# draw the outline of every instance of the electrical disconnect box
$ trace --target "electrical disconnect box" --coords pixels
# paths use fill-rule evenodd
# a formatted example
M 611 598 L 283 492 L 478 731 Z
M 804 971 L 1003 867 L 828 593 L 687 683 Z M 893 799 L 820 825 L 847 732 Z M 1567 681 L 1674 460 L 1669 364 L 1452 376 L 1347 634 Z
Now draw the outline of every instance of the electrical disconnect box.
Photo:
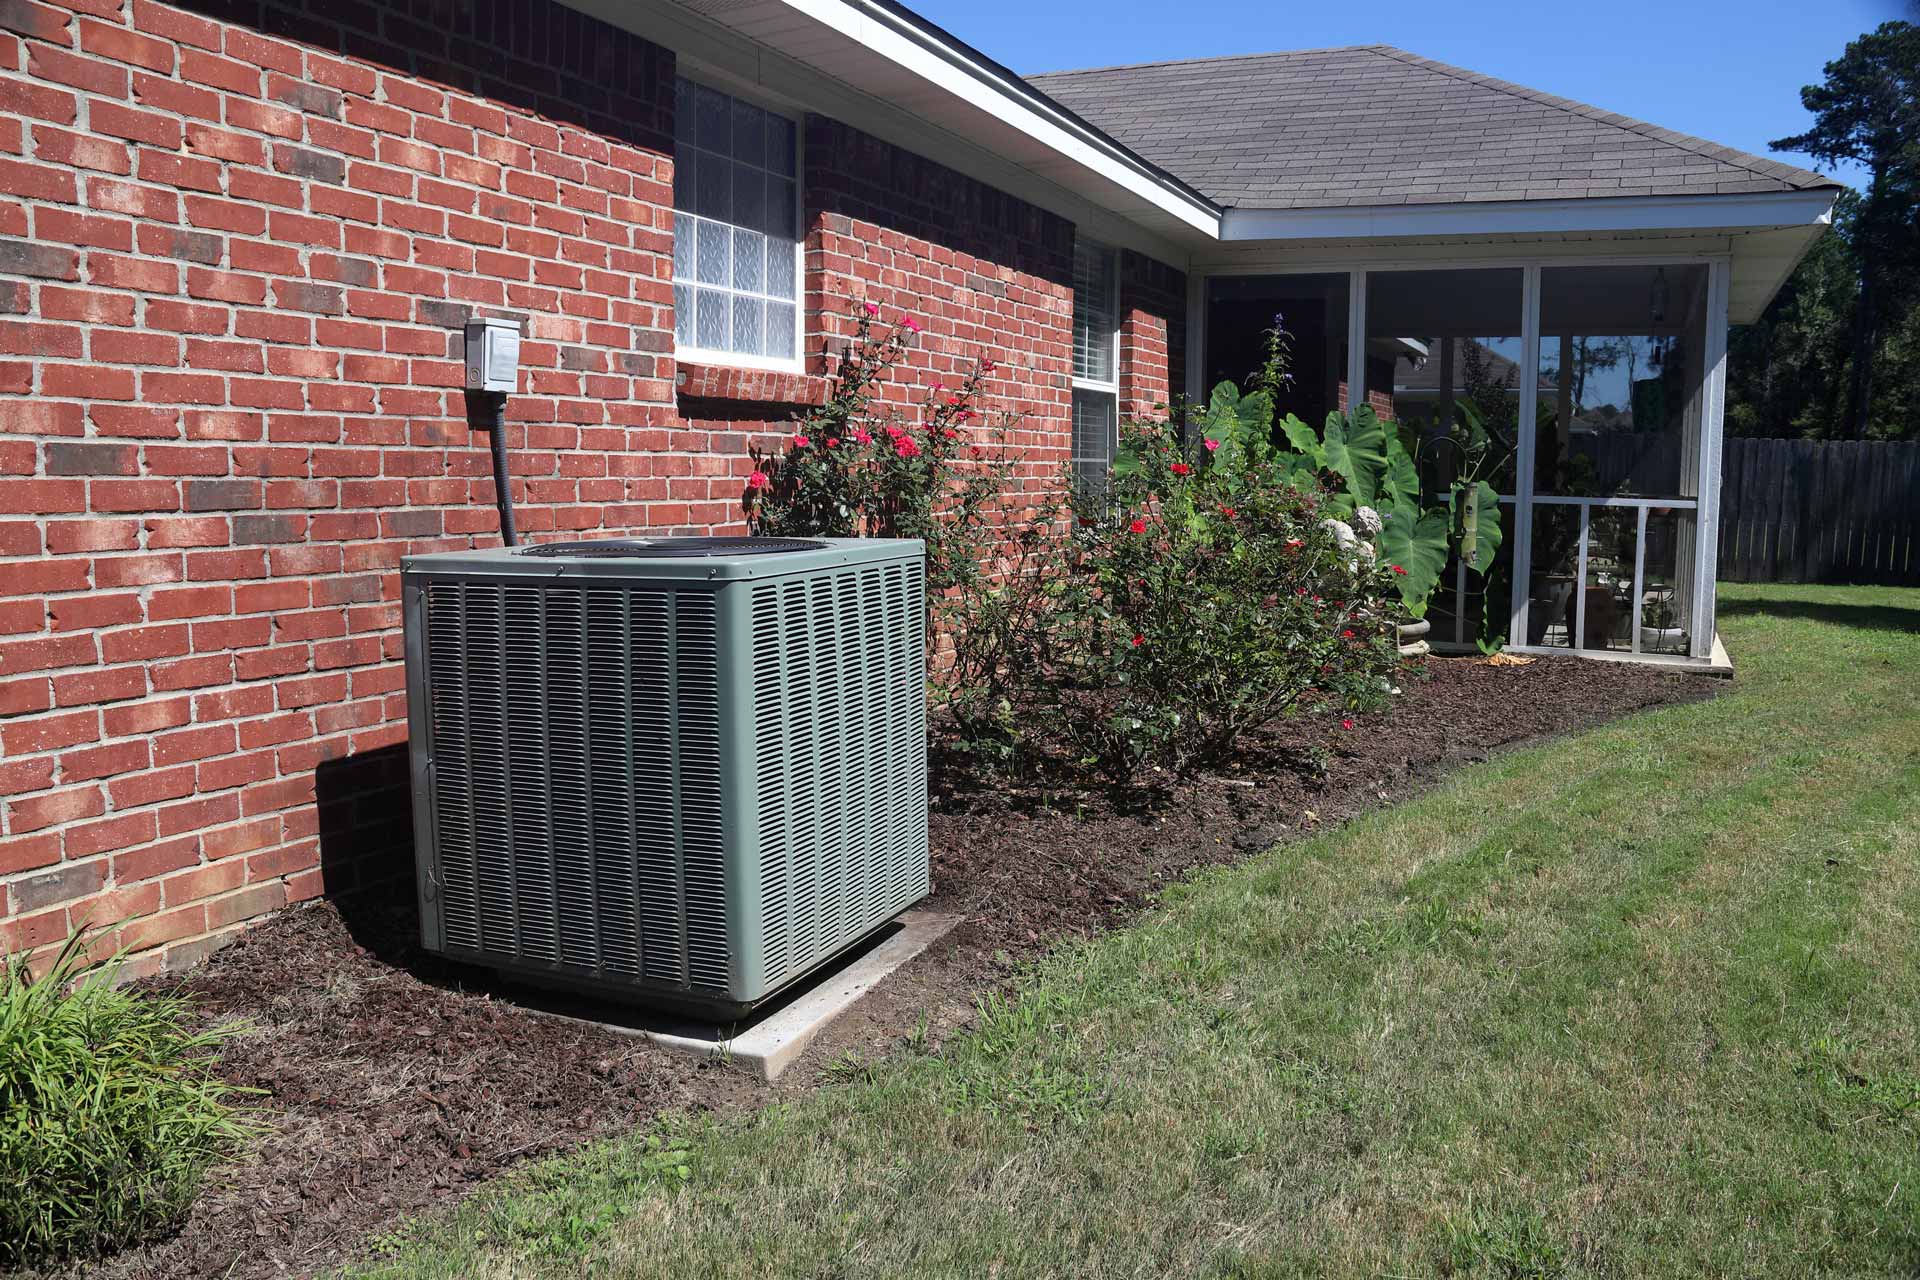
M 468 322 L 465 328 L 466 388 L 470 391 L 510 394 L 516 390 L 520 350 L 520 332 L 517 322 L 501 319 L 481 319 Z

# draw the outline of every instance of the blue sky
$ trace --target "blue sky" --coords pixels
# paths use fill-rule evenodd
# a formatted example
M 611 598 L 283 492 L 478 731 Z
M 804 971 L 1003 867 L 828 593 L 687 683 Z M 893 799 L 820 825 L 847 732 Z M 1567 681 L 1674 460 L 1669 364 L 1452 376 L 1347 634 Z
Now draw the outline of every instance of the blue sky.
M 1809 118 L 1798 102 L 1800 86 L 1820 80 L 1823 63 L 1839 55 L 1848 41 L 1885 20 L 1907 16 L 1908 6 L 1897 0 L 1618 0 L 1602 4 L 1510 0 L 1329 2 L 1269 0 L 907 0 L 924 16 L 1022 74 L 1081 67 L 1334 45 L 1384 43 L 1763 155 L 1769 140 L 1803 131 Z

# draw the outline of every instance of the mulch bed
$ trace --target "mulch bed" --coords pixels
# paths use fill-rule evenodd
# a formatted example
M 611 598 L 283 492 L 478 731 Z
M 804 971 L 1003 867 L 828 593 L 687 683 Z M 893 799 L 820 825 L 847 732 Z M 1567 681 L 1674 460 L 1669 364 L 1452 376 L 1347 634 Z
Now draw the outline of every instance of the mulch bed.
M 975 997 L 1053 943 L 1115 924 L 1144 907 L 1161 886 L 1198 867 L 1240 859 L 1297 834 L 1404 797 L 1438 772 L 1518 742 L 1577 730 L 1645 707 L 1710 697 L 1718 682 L 1631 665 L 1556 657 L 1517 667 L 1439 658 L 1407 677 L 1393 710 L 1343 730 L 1336 718 L 1289 719 L 1257 738 L 1235 769 L 1170 787 L 1145 806 L 1139 794 L 975 786 L 950 774 L 937 790 L 931 821 L 935 894 L 926 907 L 968 917 L 959 928 L 829 1027 L 800 1066 L 772 1088 L 613 1033 L 532 1014 L 479 991 L 416 950 L 408 895 L 347 909 L 320 903 L 283 913 L 167 986 L 193 998 L 210 1018 L 244 1017 L 257 1029 L 229 1043 L 221 1070 L 234 1083 L 264 1091 L 260 1111 L 273 1130 L 246 1162 L 224 1171 L 174 1238 L 72 1272 L 101 1277 L 255 1277 L 306 1274 L 345 1261 L 369 1232 L 458 1196 L 521 1161 L 634 1127 L 665 1111 L 750 1106 L 812 1085 L 833 1061 L 885 1055 L 916 1027 L 930 1026 L 935 1043 L 968 1023 Z

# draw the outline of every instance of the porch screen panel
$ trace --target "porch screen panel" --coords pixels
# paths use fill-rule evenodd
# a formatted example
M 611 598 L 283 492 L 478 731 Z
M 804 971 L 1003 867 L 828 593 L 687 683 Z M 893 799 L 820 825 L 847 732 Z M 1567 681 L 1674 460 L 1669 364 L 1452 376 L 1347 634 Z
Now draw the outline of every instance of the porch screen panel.
M 1347 406 L 1351 275 L 1343 272 L 1212 278 L 1207 282 L 1203 389 L 1228 379 L 1243 386 L 1268 357 L 1267 335 L 1277 328 L 1282 330 L 1286 379 L 1276 407 L 1318 427 L 1330 412 Z
M 1704 263 L 1655 263 L 1548 266 L 1540 271 L 1541 397 L 1535 443 L 1534 516 L 1529 589 L 1529 643 L 1549 646 L 1673 656 L 1687 654 L 1711 639 L 1711 619 L 1694 618 L 1701 531 L 1698 511 L 1704 443 L 1718 424 L 1709 421 L 1706 360 L 1710 270 Z
M 1542 406 L 1537 435 L 1536 493 L 1564 497 L 1697 497 L 1704 418 L 1704 378 L 1708 268 L 1703 264 L 1548 267 L 1542 271 L 1540 309 Z
M 1497 510 L 1503 535 L 1487 575 L 1472 572 L 1457 556 L 1450 559 L 1428 608 L 1432 643 L 1463 646 L 1504 641 L 1510 628 L 1516 484 L 1515 464 L 1523 393 L 1524 273 L 1519 267 L 1369 271 L 1366 276 L 1364 401 L 1414 441 L 1424 498 L 1431 504 L 1444 504 L 1454 482 L 1470 474 L 1488 482 L 1503 499 Z

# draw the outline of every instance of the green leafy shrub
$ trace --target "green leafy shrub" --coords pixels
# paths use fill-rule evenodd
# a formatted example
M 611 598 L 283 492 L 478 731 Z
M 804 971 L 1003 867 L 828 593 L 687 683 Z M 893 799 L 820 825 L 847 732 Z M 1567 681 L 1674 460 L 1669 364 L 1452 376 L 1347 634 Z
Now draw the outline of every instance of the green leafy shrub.
M 1328 491 L 1327 513 L 1360 537 L 1375 537 L 1380 554 L 1407 570 L 1397 583 L 1404 608 L 1412 617 L 1422 617 L 1451 557 L 1458 556 L 1475 575 L 1484 579 L 1492 569 L 1504 535 L 1495 479 L 1511 465 L 1515 450 L 1489 430 L 1472 400 L 1457 401 L 1446 433 L 1423 440 L 1419 434 L 1379 418 L 1369 405 L 1361 404 L 1350 413 L 1330 413 L 1319 430 L 1290 414 L 1278 423 L 1277 432 L 1289 448 L 1279 449 L 1271 425 L 1274 405 L 1291 381 L 1291 338 L 1276 315 L 1274 326 L 1264 332 L 1265 363 L 1249 379 L 1253 394 L 1244 398 L 1231 382 L 1216 387 L 1209 414 L 1218 414 L 1224 399 L 1236 406 L 1235 421 L 1247 428 L 1249 448 L 1285 471 L 1314 475 Z M 1423 451 L 1443 455 L 1445 487 L 1433 495 L 1423 492 L 1420 469 Z
M 884 391 L 921 330 L 908 316 L 886 324 L 870 302 L 855 309 L 856 331 L 841 355 L 826 404 L 798 421 L 782 453 L 758 453 L 748 493 L 754 530 L 770 536 L 919 538 L 926 546 L 929 691 L 965 727 L 960 741 L 987 749 L 1002 763 L 1010 735 L 992 726 L 1008 713 L 1006 665 L 1029 625 L 998 584 L 1023 574 L 1041 532 L 1015 503 L 1017 459 L 1009 446 L 1010 420 L 1004 414 L 986 421 L 980 389 L 993 364 L 978 361 L 952 387 L 936 384 L 912 415 Z
M 883 394 L 889 376 L 904 358 L 920 328 L 909 317 L 884 325 L 875 306 L 866 304 L 856 310 L 856 330 L 838 364 L 827 403 L 799 420 L 783 454 L 757 454 L 758 466 L 749 482 L 755 531 L 771 536 L 918 538 L 926 543 L 929 594 L 937 613 L 954 593 L 978 581 L 994 545 L 1002 540 L 1001 519 L 1015 464 L 1007 443 L 1007 421 L 982 422 L 979 408 L 981 383 L 994 366 L 982 361 L 967 371 L 954 388 L 936 384 L 915 413 Z
M 907 319 L 887 325 L 869 305 L 860 309 L 826 406 L 803 419 L 779 456 L 763 455 L 752 481 L 754 527 L 772 535 L 918 537 L 928 542 L 929 628 L 950 645 L 931 685 L 963 751 L 994 766 L 1029 767 L 1044 759 L 1125 779 L 1145 766 L 1184 770 L 1223 759 L 1245 732 L 1305 703 L 1357 708 L 1380 701 L 1396 661 L 1388 603 L 1405 571 L 1343 546 L 1329 522 L 1316 469 L 1273 447 L 1271 399 L 1222 387 L 1204 417 L 1204 442 L 1188 450 L 1173 422 L 1126 423 L 1110 487 L 1069 501 L 1071 476 L 1038 495 L 1019 491 L 1006 420 L 984 424 L 977 413 L 985 364 L 913 407 L 883 394 L 919 331 Z
M 1176 425 L 1164 422 L 1125 423 L 1110 486 L 1081 498 L 1059 599 L 1060 623 L 1071 635 L 1053 651 L 1074 669 L 1056 687 L 1098 692 L 1057 719 L 1082 755 L 1115 777 L 1147 765 L 1184 770 L 1227 758 L 1244 734 L 1306 703 L 1360 710 L 1382 702 L 1398 661 L 1390 618 L 1402 568 L 1343 546 L 1325 520 L 1323 497 L 1312 480 L 1266 456 L 1222 399 L 1204 421 L 1201 441 L 1187 449 Z
M 7 957 L 0 992 L 0 1266 L 88 1254 L 134 1243 L 175 1223 L 191 1205 L 208 1170 L 256 1131 L 230 1105 L 237 1091 L 215 1079 L 213 1049 L 232 1029 L 191 1032 L 183 1002 L 116 988 L 109 972 L 81 973 L 85 960 L 81 934 L 73 936 L 44 974 L 34 979 L 23 956 Z

